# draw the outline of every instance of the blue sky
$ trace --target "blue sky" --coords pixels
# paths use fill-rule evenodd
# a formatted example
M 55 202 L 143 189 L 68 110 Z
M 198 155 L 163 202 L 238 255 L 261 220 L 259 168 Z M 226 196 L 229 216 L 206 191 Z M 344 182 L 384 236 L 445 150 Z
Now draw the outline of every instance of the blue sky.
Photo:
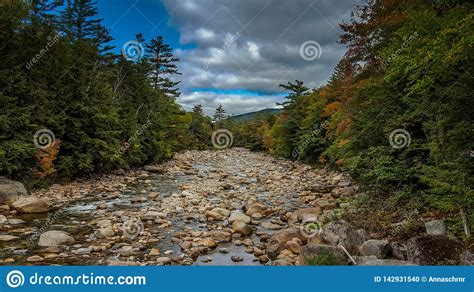
M 141 32 L 147 40 L 162 35 L 167 43 L 175 49 L 174 54 L 182 61 L 177 65 L 182 75 L 173 78 L 180 82 L 182 96 L 176 100 L 188 111 L 195 104 L 202 104 L 207 114 L 211 114 L 218 105 L 222 104 L 229 114 L 238 114 L 275 106 L 284 99 L 285 94 L 277 85 L 296 80 L 303 80 L 308 87 L 319 87 L 327 81 L 335 65 L 345 52 L 345 48 L 337 42 L 340 32 L 338 24 L 348 18 L 356 0 L 333 1 L 329 0 L 297 0 L 291 1 L 269 0 L 99 0 L 99 14 L 115 39 L 113 44 L 118 52 L 127 41 L 134 40 L 136 33 Z M 316 52 L 316 57 L 304 58 L 302 48 L 308 42 Z

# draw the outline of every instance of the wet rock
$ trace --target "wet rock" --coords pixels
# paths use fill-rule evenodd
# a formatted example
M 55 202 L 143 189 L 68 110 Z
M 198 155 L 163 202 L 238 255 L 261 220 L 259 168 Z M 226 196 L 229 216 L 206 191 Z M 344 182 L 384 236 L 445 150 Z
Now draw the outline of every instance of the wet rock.
M 447 233 L 446 226 L 443 220 L 431 220 L 433 221 L 426 222 L 425 225 L 426 231 L 428 235 L 446 235 Z
M 185 251 L 191 248 L 192 246 L 192 242 L 190 241 L 184 241 L 180 246 L 183 251 Z
M 240 262 L 244 260 L 242 256 L 234 255 L 232 257 L 231 255 L 231 260 L 234 262 Z
M 219 252 L 225 254 L 230 252 L 228 248 L 219 248 Z
M 304 242 L 307 240 L 303 234 L 301 233 L 299 229 L 295 228 L 289 228 L 287 229 L 283 229 L 276 232 L 272 235 L 268 241 L 266 251 L 267 255 L 272 259 L 276 258 L 280 252 L 284 249 L 286 243 L 294 238 L 297 238 Z
M 90 254 L 92 250 L 91 248 L 79 248 L 75 253 L 79 255 L 81 255 Z
M 39 246 L 48 247 L 52 246 L 69 245 L 74 243 L 75 241 L 73 237 L 68 233 L 63 231 L 55 230 L 50 230 L 40 235 L 39 241 L 38 244 Z
M 375 256 L 380 259 L 384 259 L 390 251 L 391 247 L 390 243 L 386 240 L 380 240 L 372 239 L 366 241 L 361 245 L 360 250 L 360 251 L 363 256 Z
M 198 245 L 201 246 L 205 246 L 209 248 L 215 248 L 217 245 L 217 243 L 213 240 L 209 238 L 205 238 L 207 239 L 203 239 L 197 242 Z
M 460 241 L 451 239 L 443 235 L 427 235 L 423 236 L 411 237 L 407 242 L 407 249 L 408 261 L 412 262 L 419 265 L 458 265 L 462 254 L 465 250 L 463 243 Z
M 30 197 L 23 197 L 13 202 L 11 206 L 18 211 L 22 213 L 42 213 L 50 211 L 50 206 L 43 200 L 38 198 Z
M 240 221 L 245 223 L 248 224 L 251 222 L 251 218 L 248 216 L 242 213 L 232 212 L 229 218 L 228 219 L 229 222 L 231 223 L 235 221 Z
M 20 237 L 9 235 L 0 235 L 0 242 L 5 242 L 15 240 L 19 238 Z
M 0 203 L 6 204 L 11 203 L 19 199 L 20 197 L 28 195 L 27 191 L 22 183 L 15 181 L 10 180 L 2 176 L 0 176 Z
M 241 221 L 234 221 L 232 224 L 232 228 L 234 232 L 238 233 L 244 236 L 247 236 L 251 234 L 252 232 L 252 231 L 251 227 L 247 224 Z

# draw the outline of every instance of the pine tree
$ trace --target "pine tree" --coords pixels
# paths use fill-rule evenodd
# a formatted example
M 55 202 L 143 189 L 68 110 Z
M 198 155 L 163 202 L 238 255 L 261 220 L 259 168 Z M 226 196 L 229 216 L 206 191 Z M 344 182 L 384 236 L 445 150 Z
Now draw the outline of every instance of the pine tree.
M 213 119 L 216 124 L 220 125 L 220 123 L 224 120 L 226 116 L 226 112 L 222 105 L 219 105 L 216 109 L 213 115 Z
M 277 105 L 282 105 L 285 107 L 290 106 L 295 102 L 297 98 L 304 95 L 308 93 L 309 89 L 309 88 L 303 85 L 303 81 L 295 80 L 295 83 L 288 82 L 287 84 L 280 84 L 279 87 L 291 91 L 289 95 L 285 97 L 288 101 L 286 101 L 282 103 L 277 103 Z
M 150 56 L 149 60 L 150 66 L 150 72 L 152 83 L 155 89 L 156 90 L 160 90 L 168 96 L 177 97 L 181 94 L 176 87 L 180 82 L 174 82 L 169 79 L 168 76 L 177 75 L 181 75 L 175 63 L 180 61 L 173 56 L 172 48 L 167 44 L 165 44 L 162 36 L 157 36 L 156 38 L 151 40 L 146 46 L 147 49 Z
M 204 113 L 203 108 L 201 104 L 196 104 L 198 105 L 194 105 L 192 111 L 195 114 L 200 116 L 204 116 Z

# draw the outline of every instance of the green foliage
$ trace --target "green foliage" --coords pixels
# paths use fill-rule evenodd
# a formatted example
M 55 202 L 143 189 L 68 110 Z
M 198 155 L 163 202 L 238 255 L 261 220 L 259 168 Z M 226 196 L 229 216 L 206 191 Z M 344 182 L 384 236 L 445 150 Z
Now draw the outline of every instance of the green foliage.
M 57 11 L 59 6 L 50 1 L 10 1 L 0 9 L 0 42 L 5 45 L 0 48 L 0 160 L 0 174 L 41 185 L 47 180 L 70 179 L 79 176 L 109 171 L 119 167 L 126 168 L 156 162 L 171 157 L 174 151 L 189 148 L 193 137 L 189 129 L 193 116 L 180 108 L 173 99 L 178 93 L 169 79 L 169 75 L 178 74 L 173 63 L 178 61 L 160 36 L 150 42 L 144 58 L 139 62 L 131 62 L 124 59 L 122 55 L 114 55 L 109 44 L 111 37 L 99 18 L 96 2 L 91 0 L 68 0 L 62 11 Z M 35 132 L 41 129 L 50 129 L 59 145 L 58 157 L 52 162 L 51 177 L 35 177 L 40 167 L 38 157 L 39 150 L 33 142 Z M 139 33 L 136 40 L 145 42 Z
M 347 261 L 341 256 L 330 251 L 322 251 L 321 253 L 316 256 L 312 258 L 306 259 L 307 264 L 310 266 L 336 266 L 347 265 Z

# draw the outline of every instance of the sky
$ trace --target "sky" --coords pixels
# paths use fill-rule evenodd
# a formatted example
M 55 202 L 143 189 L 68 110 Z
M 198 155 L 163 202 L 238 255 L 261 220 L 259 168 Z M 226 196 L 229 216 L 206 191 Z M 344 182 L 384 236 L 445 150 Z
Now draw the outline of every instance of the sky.
M 176 101 L 189 111 L 195 104 L 202 104 L 206 114 L 210 115 L 219 104 L 223 105 L 228 115 L 238 114 L 276 107 L 276 103 L 284 100 L 285 93 L 278 85 L 289 81 L 302 80 L 310 88 L 319 87 L 327 82 L 335 66 L 347 49 L 337 42 L 341 33 L 338 24 L 349 19 L 352 9 L 360 0 L 158 0 L 99 0 L 99 14 L 115 39 L 113 43 L 119 51 L 127 41 L 135 40 L 135 34 L 141 32 L 147 40 L 162 35 L 167 43 L 174 49 L 174 53 L 181 61 L 177 64 L 182 75 L 172 78 L 180 83 L 181 95 Z

